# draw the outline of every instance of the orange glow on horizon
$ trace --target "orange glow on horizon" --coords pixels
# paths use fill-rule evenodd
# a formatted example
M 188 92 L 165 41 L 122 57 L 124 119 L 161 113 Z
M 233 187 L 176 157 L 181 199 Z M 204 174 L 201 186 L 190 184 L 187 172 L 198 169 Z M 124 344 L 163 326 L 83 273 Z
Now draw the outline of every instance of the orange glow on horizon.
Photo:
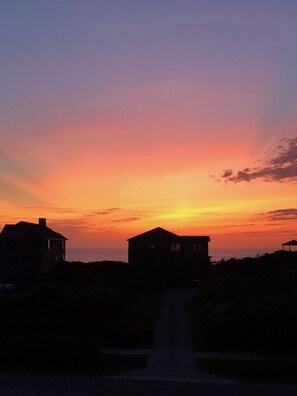
M 164 137 L 159 137 L 158 133 L 150 137 L 149 132 L 154 125 L 151 121 L 143 127 L 139 116 L 132 121 L 122 120 L 89 120 L 73 125 L 56 127 L 37 142 L 35 134 L 28 136 L 28 146 L 21 147 L 24 152 L 30 151 L 30 168 L 35 169 L 33 177 L 16 173 L 8 174 L 5 178 L 11 197 L 15 198 L 19 188 L 23 195 L 18 202 L 12 203 L 9 197 L 0 201 L 2 208 L 1 224 L 12 223 L 22 220 L 35 222 L 40 217 L 48 218 L 48 224 L 68 238 L 68 247 L 125 247 L 127 238 L 159 226 L 182 235 L 211 235 L 211 249 L 227 248 L 232 249 L 262 248 L 277 249 L 285 239 L 295 239 L 296 221 L 274 222 L 269 219 L 267 213 L 278 209 L 295 207 L 296 188 L 293 183 L 283 183 L 280 189 L 279 183 L 258 181 L 253 182 L 227 183 L 218 180 L 224 168 L 243 169 L 246 165 L 257 166 L 259 152 L 256 148 L 255 138 L 251 139 L 257 129 L 255 125 L 245 123 L 216 125 L 202 122 L 197 129 L 209 131 L 202 138 L 200 133 L 195 133 L 196 124 L 190 121 L 184 124 L 184 133 L 179 133 L 181 125 L 167 125 L 163 119 L 157 121 Z M 98 131 L 103 129 L 108 132 L 104 142 Z M 49 149 L 55 152 L 55 156 L 46 155 Z M 22 153 L 21 148 L 16 144 L 16 150 Z M 222 134 L 225 139 L 216 142 Z M 136 138 L 141 129 L 141 139 Z M 124 136 L 118 131 L 124 131 Z M 61 139 L 61 145 L 56 144 Z

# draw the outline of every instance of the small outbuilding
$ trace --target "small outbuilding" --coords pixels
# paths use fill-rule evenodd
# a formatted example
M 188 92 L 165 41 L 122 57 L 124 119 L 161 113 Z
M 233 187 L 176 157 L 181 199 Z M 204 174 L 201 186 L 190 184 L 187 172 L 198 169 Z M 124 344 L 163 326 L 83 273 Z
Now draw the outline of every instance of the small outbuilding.
M 294 248 L 297 249 L 297 242 L 296 240 L 292 240 L 290 241 L 289 241 L 285 243 L 282 244 L 283 248 L 284 251 L 285 249 L 285 247 L 288 246 L 288 250 L 290 251 L 292 250 L 292 246 L 296 247 Z

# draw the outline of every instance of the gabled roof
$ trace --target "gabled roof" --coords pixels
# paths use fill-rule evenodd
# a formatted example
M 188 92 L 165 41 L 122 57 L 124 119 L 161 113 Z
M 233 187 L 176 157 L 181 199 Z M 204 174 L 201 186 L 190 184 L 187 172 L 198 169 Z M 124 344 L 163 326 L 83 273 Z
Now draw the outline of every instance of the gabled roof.
M 34 238 L 41 239 L 57 239 L 68 240 L 64 236 L 54 231 L 45 225 L 43 225 L 22 221 L 21 221 L 14 225 L 5 225 L 0 235 L 2 239 L 3 238 L 15 238 L 20 239 L 18 238 L 30 239 Z
M 149 239 L 153 237 L 154 238 L 170 238 L 177 237 L 177 235 L 164 229 L 160 227 L 158 227 L 151 230 L 133 237 L 129 238 L 128 241 L 138 239 Z
M 180 236 L 178 237 L 184 240 L 187 240 L 195 242 L 199 241 L 203 242 L 207 241 L 205 242 L 210 242 L 210 237 L 208 236 Z
M 180 236 L 171 232 L 168 231 L 160 227 L 158 227 L 151 230 L 141 234 L 128 239 L 128 241 L 134 240 L 149 239 L 155 238 L 156 239 L 169 239 L 173 240 L 180 239 L 192 239 L 196 241 L 198 240 L 202 241 L 206 241 L 209 242 L 211 237 L 207 236 Z

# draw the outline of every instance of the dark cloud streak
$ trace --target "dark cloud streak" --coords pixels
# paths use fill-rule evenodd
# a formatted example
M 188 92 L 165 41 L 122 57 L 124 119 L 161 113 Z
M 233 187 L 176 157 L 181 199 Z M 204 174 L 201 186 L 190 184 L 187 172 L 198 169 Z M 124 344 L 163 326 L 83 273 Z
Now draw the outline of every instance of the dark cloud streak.
M 287 138 L 281 139 L 280 144 L 271 153 L 267 153 L 261 161 L 260 159 L 260 165 L 256 167 L 247 167 L 236 172 L 231 169 L 225 169 L 217 181 L 223 180 L 226 182 L 240 183 L 238 182 L 249 182 L 258 179 L 262 179 L 267 182 L 297 181 L 297 137 L 293 138 Z
M 128 217 L 130 218 L 119 219 L 113 220 L 113 224 L 114 223 L 130 222 L 140 220 L 140 218 L 138 217 Z
M 290 208 L 288 209 L 280 209 L 268 212 L 267 213 L 267 214 L 269 221 L 273 222 L 276 221 L 284 221 L 284 220 L 288 221 L 293 220 L 297 220 L 297 209 L 295 208 Z

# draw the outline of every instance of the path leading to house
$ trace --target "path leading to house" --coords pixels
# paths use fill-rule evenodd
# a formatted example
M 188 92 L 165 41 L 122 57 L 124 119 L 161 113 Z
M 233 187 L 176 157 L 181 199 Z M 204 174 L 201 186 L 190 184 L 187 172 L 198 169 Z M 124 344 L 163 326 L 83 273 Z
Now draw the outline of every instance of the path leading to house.
M 145 378 L 146 377 L 158 379 L 187 380 L 194 379 L 207 382 L 226 382 L 213 375 L 200 371 L 196 365 L 195 354 L 192 347 L 190 326 L 186 307 L 187 303 L 194 295 L 194 291 L 190 289 L 185 290 L 168 290 L 164 295 L 160 311 L 159 319 L 155 329 L 155 343 L 154 347 L 151 351 L 146 369 L 129 374 L 131 375 Z
M 188 316 L 186 310 L 186 304 L 193 296 L 193 291 L 185 290 L 169 290 L 164 296 L 161 307 L 159 319 L 155 331 L 155 345 L 150 355 L 147 367 L 147 372 L 153 375 L 163 376 L 174 375 L 181 377 L 192 377 L 197 375 L 197 368 L 191 342 L 191 337 Z

